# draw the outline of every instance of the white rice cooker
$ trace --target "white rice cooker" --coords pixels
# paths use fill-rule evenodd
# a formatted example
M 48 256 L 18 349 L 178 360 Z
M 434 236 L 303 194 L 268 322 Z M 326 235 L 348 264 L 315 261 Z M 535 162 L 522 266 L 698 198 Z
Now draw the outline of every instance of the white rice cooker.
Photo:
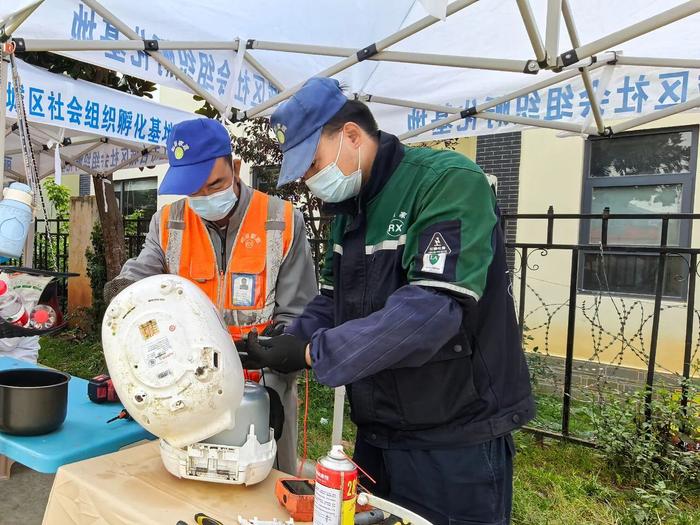
M 102 328 L 102 341 L 109 372 L 120 400 L 132 417 L 148 431 L 160 438 L 161 457 L 166 469 L 177 477 L 223 483 L 250 485 L 264 480 L 271 470 L 276 452 L 274 432 L 269 423 L 270 402 L 266 389 L 256 383 L 244 381 L 241 363 L 233 341 L 216 307 L 196 285 L 179 276 L 166 274 L 147 278 L 133 284 L 117 295 L 107 309 Z

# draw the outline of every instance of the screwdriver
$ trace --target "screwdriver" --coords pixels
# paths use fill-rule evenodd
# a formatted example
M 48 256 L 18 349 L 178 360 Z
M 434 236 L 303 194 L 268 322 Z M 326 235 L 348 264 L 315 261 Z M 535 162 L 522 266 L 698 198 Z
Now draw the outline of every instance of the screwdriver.
M 197 525 L 223 525 L 221 522 L 202 513 L 199 513 L 194 516 Z
M 107 423 L 110 423 L 117 420 L 124 419 L 129 420 L 133 419 L 129 414 L 126 409 L 123 409 L 118 415 L 108 420 Z

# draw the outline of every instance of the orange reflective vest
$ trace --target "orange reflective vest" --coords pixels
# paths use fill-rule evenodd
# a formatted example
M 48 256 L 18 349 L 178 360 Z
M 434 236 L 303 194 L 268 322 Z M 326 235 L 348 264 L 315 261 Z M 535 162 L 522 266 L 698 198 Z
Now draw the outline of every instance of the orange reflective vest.
M 161 243 L 165 256 L 168 273 L 180 275 L 197 284 L 218 307 L 233 338 L 237 340 L 242 338 L 254 327 L 261 331 L 271 323 L 275 304 L 275 289 L 280 267 L 292 244 L 293 230 L 293 208 L 291 203 L 254 190 L 247 210 L 236 235 L 226 268 L 219 268 L 213 245 L 204 222 L 189 206 L 186 198 L 164 207 L 160 223 Z

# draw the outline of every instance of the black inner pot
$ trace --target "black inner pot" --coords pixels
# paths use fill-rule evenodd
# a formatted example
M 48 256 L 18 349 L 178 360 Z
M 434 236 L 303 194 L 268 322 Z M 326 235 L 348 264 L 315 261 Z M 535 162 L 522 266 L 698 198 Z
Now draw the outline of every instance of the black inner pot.
M 0 387 L 36 388 L 53 386 L 68 382 L 70 377 L 60 372 L 50 370 L 32 369 L 14 369 L 10 370 L 0 371 Z
M 45 434 L 53 431 L 60 427 L 66 418 L 69 375 L 53 370 L 36 368 L 0 370 L 0 432 L 25 436 Z

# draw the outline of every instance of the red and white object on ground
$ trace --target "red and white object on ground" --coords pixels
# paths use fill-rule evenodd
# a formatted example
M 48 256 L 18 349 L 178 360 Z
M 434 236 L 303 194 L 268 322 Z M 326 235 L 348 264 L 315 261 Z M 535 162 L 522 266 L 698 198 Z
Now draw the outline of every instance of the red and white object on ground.
M 313 525 L 353 525 L 357 494 L 358 472 L 356 467 L 347 457 L 341 445 L 333 445 L 329 454 L 317 463 L 315 483 Z
M 4 281 L 0 279 L 0 316 L 9 323 L 22 327 L 28 326 L 30 318 L 22 299 L 17 293 L 9 289 L 8 284 Z

